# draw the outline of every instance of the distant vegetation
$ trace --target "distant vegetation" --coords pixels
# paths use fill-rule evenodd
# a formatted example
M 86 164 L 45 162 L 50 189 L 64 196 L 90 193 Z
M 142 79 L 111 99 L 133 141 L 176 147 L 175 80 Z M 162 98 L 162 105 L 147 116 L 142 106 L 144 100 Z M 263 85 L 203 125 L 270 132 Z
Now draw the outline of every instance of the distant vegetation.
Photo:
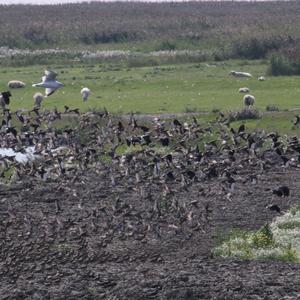
M 199 2 L 177 3 L 138 3 L 134 2 L 122 3 L 89 3 L 41 6 L 16 5 L 6 6 L 0 6 L 0 47 L 23 49 L 50 49 L 59 48 L 84 50 L 128 50 L 135 53 L 157 51 L 172 51 L 189 50 L 198 51 L 197 55 L 180 55 L 175 58 L 185 62 L 211 60 L 217 61 L 240 58 L 245 59 L 264 59 L 272 56 L 269 73 L 275 75 L 285 75 L 300 74 L 300 25 L 299 21 L 300 9 L 299 1 L 251 3 L 247 2 Z M 131 59 L 132 65 L 155 65 L 160 63 L 157 59 L 141 57 Z M 74 55 L 68 54 L 66 59 L 73 59 Z M 15 56 L 11 56 L 11 61 L 14 65 Z

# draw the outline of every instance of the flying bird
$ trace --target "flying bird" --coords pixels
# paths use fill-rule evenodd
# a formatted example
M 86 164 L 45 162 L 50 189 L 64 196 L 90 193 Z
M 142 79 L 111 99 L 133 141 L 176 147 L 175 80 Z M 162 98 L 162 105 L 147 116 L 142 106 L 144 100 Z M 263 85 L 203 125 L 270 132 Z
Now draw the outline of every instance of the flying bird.
M 53 72 L 54 71 L 45 70 L 45 74 L 42 78 L 42 82 L 40 83 L 34 84 L 31 86 L 36 87 L 44 87 L 45 89 L 45 96 L 47 97 L 54 93 L 57 89 L 63 86 L 64 85 L 60 82 L 56 80 L 57 73 Z

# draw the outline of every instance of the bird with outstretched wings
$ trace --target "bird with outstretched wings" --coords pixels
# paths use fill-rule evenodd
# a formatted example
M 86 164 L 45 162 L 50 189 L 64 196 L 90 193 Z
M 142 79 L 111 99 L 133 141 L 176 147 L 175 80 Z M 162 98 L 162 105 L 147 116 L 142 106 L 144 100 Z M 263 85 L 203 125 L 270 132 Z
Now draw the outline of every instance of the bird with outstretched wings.
M 56 72 L 48 70 L 45 70 L 45 74 L 42 78 L 42 82 L 35 84 L 31 85 L 34 87 L 44 87 L 45 89 L 45 96 L 47 97 L 51 95 L 59 88 L 63 86 L 64 85 L 60 82 L 56 80 L 57 74 Z

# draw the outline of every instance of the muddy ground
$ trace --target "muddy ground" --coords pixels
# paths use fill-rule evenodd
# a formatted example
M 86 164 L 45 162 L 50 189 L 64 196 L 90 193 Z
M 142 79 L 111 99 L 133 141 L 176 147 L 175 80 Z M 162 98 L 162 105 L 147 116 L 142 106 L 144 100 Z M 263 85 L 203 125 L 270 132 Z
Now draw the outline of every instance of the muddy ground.
M 300 191 L 300 141 L 296 138 L 279 137 L 276 133 L 252 132 L 246 133 L 242 125 L 236 132 L 223 117 L 214 125 L 198 124 L 196 118 L 182 125 L 177 119 L 166 124 L 156 119 L 145 128 L 132 119 L 128 125 L 117 120 L 111 119 L 108 113 L 99 116 L 105 125 L 99 125 L 94 116 L 82 115 L 77 129 L 60 130 L 49 127 L 53 120 L 61 116 L 56 110 L 49 114 L 27 116 L 28 122 L 19 117 L 23 129 L 18 133 L 14 127 L 9 127 L 10 115 L 6 113 L 1 133 L 1 141 L 20 150 L 34 143 L 36 151 L 44 158 L 23 164 L 8 157 L 1 158 L 2 168 L 0 190 L 0 299 L 300 299 L 300 265 L 270 261 L 245 261 L 212 257 L 212 248 L 223 240 L 232 228 L 256 230 L 279 214 L 266 208 L 269 204 L 277 204 L 283 212 L 299 201 Z M 283 185 L 290 189 L 289 197 L 279 197 L 272 191 Z M 64 145 L 66 152 L 61 154 L 51 152 L 55 145 Z M 211 126 L 216 126 L 216 133 L 212 132 Z M 11 173 L 11 181 L 5 183 Z M 202 140 L 202 151 L 198 146 Z M 41 127 L 42 120 L 47 126 Z
M 250 229 L 257 229 L 278 214 L 265 208 L 270 202 L 278 204 L 283 211 L 298 201 L 300 192 L 300 172 L 299 168 L 287 169 L 278 166 L 262 175 L 255 185 L 239 183 L 234 193 L 228 197 L 218 192 L 218 185 L 214 191 L 214 183 L 197 183 L 175 194 L 178 202 L 192 203 L 196 223 L 183 221 L 175 226 L 172 214 L 159 216 L 147 215 L 150 210 L 146 206 L 136 190 L 114 190 L 107 184 L 108 179 L 91 171 L 65 184 L 61 189 L 56 182 L 50 183 L 30 181 L 16 184 L 12 186 L 1 186 L 1 223 L 0 299 L 300 299 L 300 265 L 269 261 L 246 261 L 212 258 L 211 249 L 229 229 L 236 227 Z M 279 184 L 285 184 L 290 187 L 291 197 L 279 198 L 268 190 Z M 124 226 L 132 221 L 133 226 Z

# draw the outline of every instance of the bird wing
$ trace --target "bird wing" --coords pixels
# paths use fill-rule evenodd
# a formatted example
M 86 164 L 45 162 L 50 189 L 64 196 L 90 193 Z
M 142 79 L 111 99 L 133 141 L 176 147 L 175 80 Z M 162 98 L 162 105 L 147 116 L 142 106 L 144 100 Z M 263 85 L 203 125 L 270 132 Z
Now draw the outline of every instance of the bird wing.
M 47 97 L 51 95 L 55 92 L 56 88 L 46 88 L 45 91 L 45 96 Z
M 57 73 L 53 72 L 54 71 L 45 70 L 45 74 L 42 78 L 42 80 L 43 82 L 48 81 L 54 81 L 56 79 Z

